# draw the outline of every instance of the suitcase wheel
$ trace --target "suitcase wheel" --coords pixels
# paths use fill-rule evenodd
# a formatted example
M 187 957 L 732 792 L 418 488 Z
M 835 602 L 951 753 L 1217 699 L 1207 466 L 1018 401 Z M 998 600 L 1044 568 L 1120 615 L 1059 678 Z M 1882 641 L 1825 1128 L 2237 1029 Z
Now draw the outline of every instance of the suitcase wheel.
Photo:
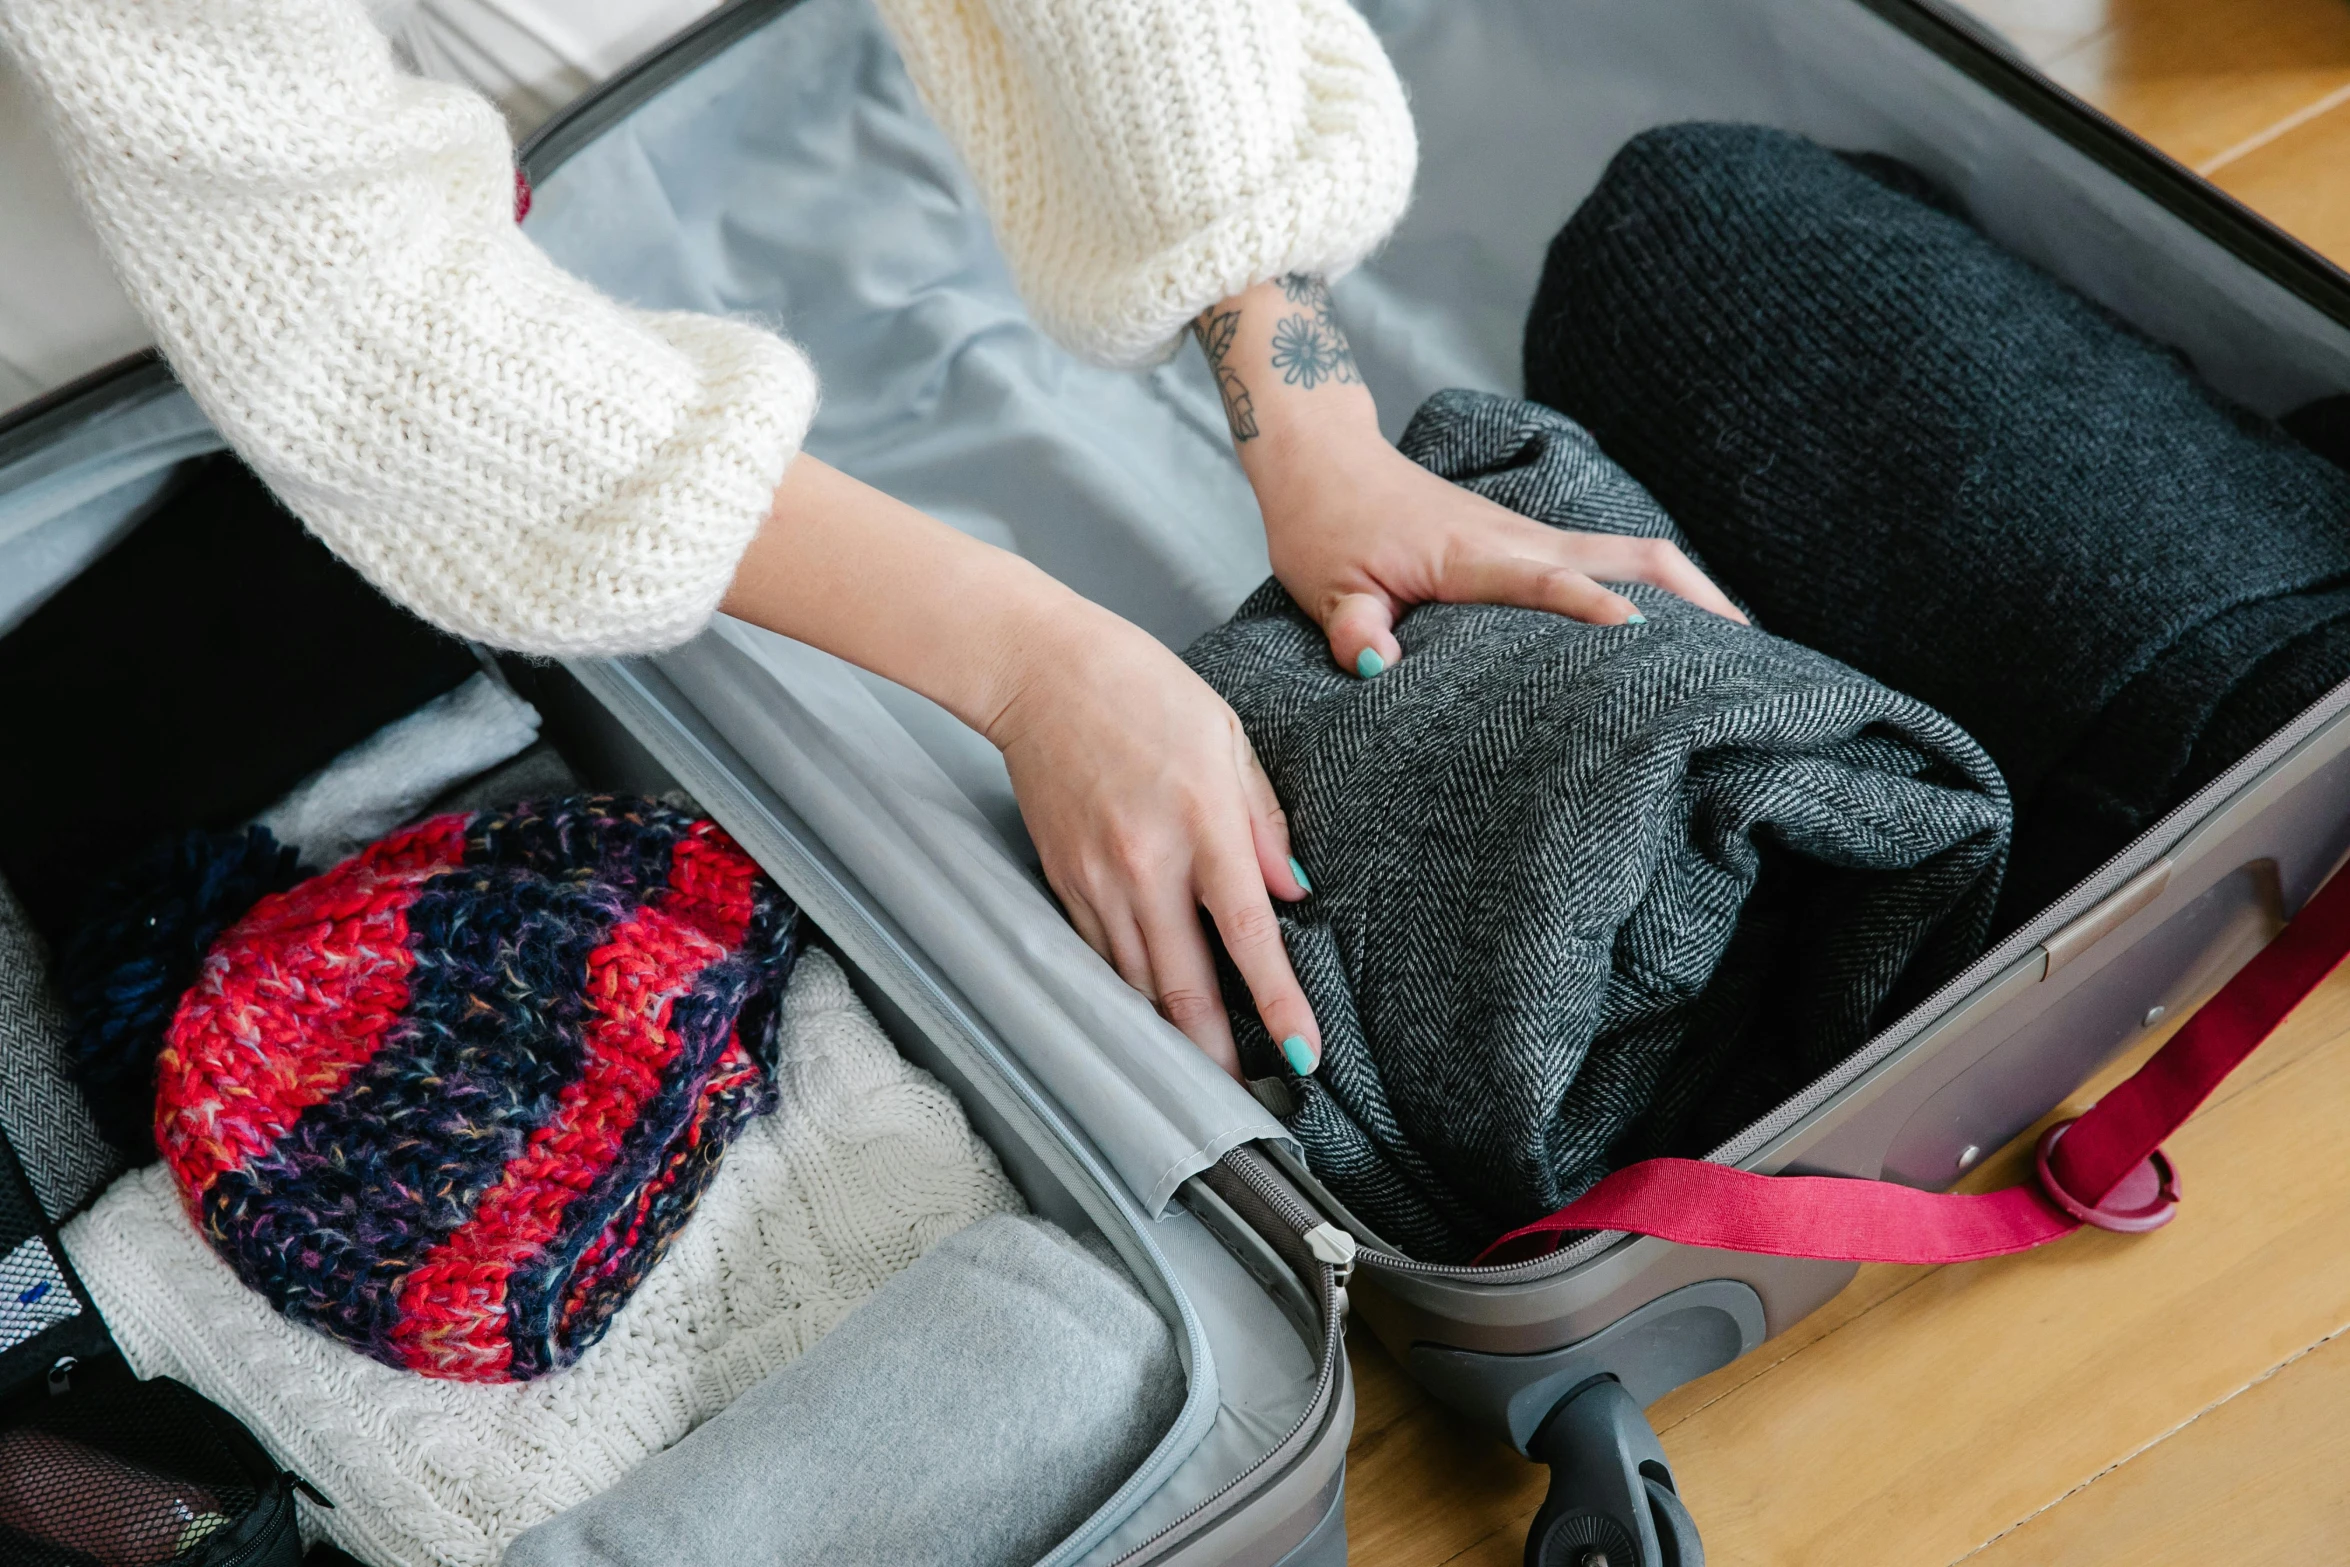
M 1703 1547 L 1691 1515 L 1677 1494 L 1668 1461 L 1641 1409 L 1614 1377 L 1600 1376 L 1578 1385 L 1551 1412 L 1528 1447 L 1532 1455 L 1552 1467 L 1549 1492 L 1529 1531 L 1524 1558 L 1526 1567 L 1703 1567 Z

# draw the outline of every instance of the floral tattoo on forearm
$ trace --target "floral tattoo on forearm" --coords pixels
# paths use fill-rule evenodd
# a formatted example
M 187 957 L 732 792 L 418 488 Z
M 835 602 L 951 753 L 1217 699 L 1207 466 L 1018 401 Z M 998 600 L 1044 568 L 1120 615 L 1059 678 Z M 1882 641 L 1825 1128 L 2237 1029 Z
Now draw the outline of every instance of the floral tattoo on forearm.
M 1270 344 L 1269 366 L 1285 383 L 1309 391 L 1324 383 L 1359 384 L 1362 378 L 1347 339 L 1337 323 L 1334 305 L 1325 281 L 1315 275 L 1289 274 L 1278 280 L 1286 301 L 1303 309 L 1276 321 Z M 1194 328 L 1215 378 L 1235 444 L 1252 440 L 1259 434 L 1254 405 L 1245 381 L 1231 360 L 1241 311 L 1211 308 L 1195 320 Z
M 1245 384 L 1229 360 L 1241 317 L 1239 309 L 1221 310 L 1211 308 L 1194 320 L 1194 329 L 1218 386 L 1229 428 L 1236 444 L 1243 444 L 1259 435 L 1252 400 Z
M 1288 302 L 1305 307 L 1307 313 L 1287 316 L 1277 323 L 1272 343 L 1271 366 L 1282 374 L 1283 381 L 1310 390 L 1324 381 L 1354 385 L 1362 380 L 1348 341 L 1339 326 L 1330 292 L 1322 277 L 1291 273 L 1278 281 Z

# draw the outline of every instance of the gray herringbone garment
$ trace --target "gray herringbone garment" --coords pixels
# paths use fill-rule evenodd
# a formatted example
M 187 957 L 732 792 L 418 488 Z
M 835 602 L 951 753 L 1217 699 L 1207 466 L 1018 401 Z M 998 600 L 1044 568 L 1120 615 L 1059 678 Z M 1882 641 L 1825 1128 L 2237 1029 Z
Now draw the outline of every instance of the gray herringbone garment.
M 1184 656 L 1239 712 L 1283 800 L 1315 894 L 1283 915 L 1288 946 L 1322 1028 L 1326 1054 L 1290 1122 L 1319 1178 L 1388 1240 L 1427 1260 L 1462 1261 L 1499 1233 L 1559 1208 L 1614 1166 L 1652 1155 L 1701 1155 L 1805 1084 L 1978 954 L 1995 902 L 2011 824 L 2005 784 L 1976 743 L 1939 713 L 1819 654 L 1636 585 L 1646 626 L 1597 627 L 1542 613 L 1486 606 L 1423 605 L 1396 627 L 1405 657 L 1366 683 L 1334 667 L 1321 631 L 1270 581 Z M 1420 409 L 1401 443 L 1422 464 L 1504 505 L 1564 528 L 1676 538 L 1674 525 L 1577 425 L 1546 408 L 1486 394 L 1444 392 Z M 1229 990 L 1247 1058 L 1277 1060 L 1239 989 Z
M 10 888 L 0 880 L 0 1126 L 17 1155 L 43 1209 L 54 1222 L 77 1210 L 123 1167 L 123 1158 L 99 1135 L 79 1088 L 63 1074 L 67 1019 L 53 988 L 46 950 Z

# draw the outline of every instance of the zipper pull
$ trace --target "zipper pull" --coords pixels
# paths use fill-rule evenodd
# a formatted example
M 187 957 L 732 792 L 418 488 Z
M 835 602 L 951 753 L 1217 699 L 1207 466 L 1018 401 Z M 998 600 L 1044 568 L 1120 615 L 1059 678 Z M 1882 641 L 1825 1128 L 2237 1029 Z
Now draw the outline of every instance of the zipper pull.
M 1333 1268 L 1337 1287 L 1343 1289 L 1351 1278 L 1357 1255 L 1357 1242 L 1350 1232 L 1325 1220 L 1304 1232 L 1303 1237 L 1311 1253 L 1319 1260 Z

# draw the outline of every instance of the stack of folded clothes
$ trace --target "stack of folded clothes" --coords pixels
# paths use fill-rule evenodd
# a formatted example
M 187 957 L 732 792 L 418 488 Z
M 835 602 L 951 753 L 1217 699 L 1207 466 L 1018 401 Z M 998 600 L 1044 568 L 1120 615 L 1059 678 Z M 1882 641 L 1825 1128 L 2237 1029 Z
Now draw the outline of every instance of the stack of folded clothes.
M 949 1093 L 900 1057 L 827 954 L 805 950 L 798 913 L 715 824 L 658 801 L 593 796 L 426 819 L 259 900 L 210 938 L 193 977 L 139 954 L 187 914 L 184 887 L 118 885 L 107 896 L 118 982 L 91 986 L 81 1042 L 132 1055 L 95 1080 L 100 1096 L 144 1096 L 158 1161 L 117 1181 L 61 1238 L 133 1370 L 183 1380 L 243 1420 L 278 1460 L 336 1503 L 308 1525 L 378 1567 L 482 1567 L 512 1561 L 843 1563 L 1026 1561 L 1044 1553 L 1115 1493 L 1171 1425 L 1186 1388 L 1171 1329 L 1117 1265 L 1031 1217 Z M 387 730 L 267 815 L 338 842 L 323 802 L 364 800 L 443 709 Z M 204 850 L 277 864 L 294 858 L 260 827 L 186 844 L 160 868 L 205 880 Z M 160 1011 L 151 992 L 184 976 L 185 995 Z
M 0 1111 L 67 1214 L 126 1157 L 144 1162 L 64 1227 L 63 1240 L 133 1371 L 183 1380 L 242 1419 L 277 1459 L 336 1503 L 304 1524 L 376 1567 L 493 1567 L 526 1532 L 559 1559 L 672 1562 L 692 1531 L 637 1529 L 651 1515 L 633 1500 L 564 1518 L 620 1484 L 665 1495 L 733 1559 L 816 1567 L 853 1559 L 1006 1562 L 1040 1556 L 1114 1493 L 1170 1426 L 1186 1388 L 1171 1329 L 1119 1269 L 1031 1217 L 947 1091 L 901 1058 L 826 953 L 808 950 L 798 912 L 715 824 L 665 801 L 585 795 L 409 819 L 526 774 L 569 777 L 537 744 L 538 715 L 488 674 L 477 674 L 317 768 L 246 826 L 168 836 L 80 903 L 61 1006 L 37 963 L 0 990 L 10 1077 Z M 0 937 L 38 960 L 41 943 L 5 903 Z M 630 1479 L 674 1445 L 671 1467 Z
M 605 1490 L 811 1348 L 883 1284 L 945 1238 L 986 1216 L 1018 1211 L 1019 1199 L 949 1093 L 900 1057 L 827 954 L 807 952 L 781 999 L 772 1034 L 773 1111 L 749 1119 L 659 1260 L 568 1367 L 523 1380 L 458 1380 L 447 1372 L 483 1369 L 466 1334 L 428 1375 L 385 1363 L 280 1311 L 192 1218 L 180 1180 L 166 1163 L 132 1172 L 62 1231 L 63 1243 L 133 1369 L 182 1380 L 241 1418 L 277 1458 L 337 1504 L 305 1515 L 305 1525 L 374 1567 L 492 1567 L 518 1535 Z M 398 1314 L 386 1312 L 390 1343 L 401 1344 Z M 893 1422 L 900 1412 L 876 1404 L 872 1418 Z
M 97 902 L 114 917 L 82 957 L 118 960 L 87 987 L 77 1048 L 112 1052 L 96 1095 L 145 1099 L 156 1162 L 117 1181 L 61 1238 L 133 1370 L 183 1380 L 243 1420 L 277 1459 L 336 1503 L 304 1523 L 376 1567 L 490 1567 L 501 1560 L 658 1564 L 719 1559 L 801 1567 L 917 1559 L 985 1565 L 1034 1559 L 1109 1499 L 1167 1431 L 1186 1391 L 1171 1329 L 1116 1265 L 1031 1217 L 950 1094 L 901 1058 L 827 953 L 805 949 L 798 913 L 715 824 L 660 801 L 592 796 L 425 819 L 309 877 L 263 827 L 192 839 Z M 328 841 L 367 781 L 419 788 L 399 758 L 418 729 L 495 701 L 478 691 L 379 735 L 266 815 Z M 218 891 L 206 854 L 262 863 L 288 880 L 208 938 L 195 971 L 180 972 L 192 881 Z

